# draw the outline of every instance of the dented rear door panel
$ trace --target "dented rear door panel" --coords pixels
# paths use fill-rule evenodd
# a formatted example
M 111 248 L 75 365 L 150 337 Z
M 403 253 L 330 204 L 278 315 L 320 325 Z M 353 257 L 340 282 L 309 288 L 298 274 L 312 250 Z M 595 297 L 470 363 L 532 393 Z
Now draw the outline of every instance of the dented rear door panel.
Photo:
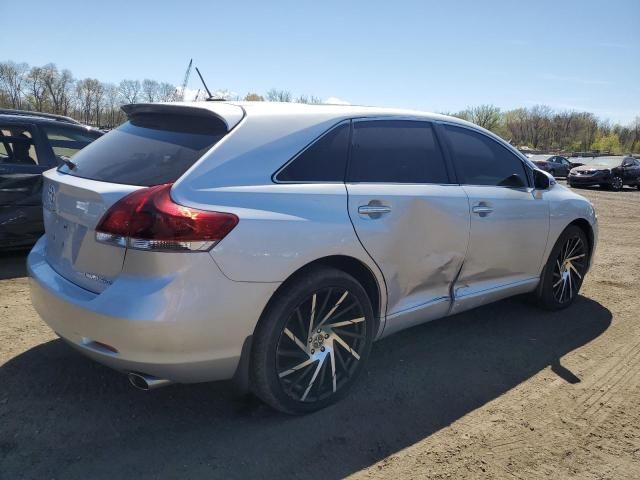
M 450 304 L 450 288 L 460 269 L 466 253 L 469 234 L 469 205 L 467 197 L 462 187 L 454 185 L 387 184 L 347 184 L 349 196 L 349 214 L 362 245 L 383 272 L 388 293 L 387 322 L 384 335 L 418 323 L 447 314 Z M 362 214 L 362 207 L 375 206 L 388 207 L 388 212 L 378 216 Z

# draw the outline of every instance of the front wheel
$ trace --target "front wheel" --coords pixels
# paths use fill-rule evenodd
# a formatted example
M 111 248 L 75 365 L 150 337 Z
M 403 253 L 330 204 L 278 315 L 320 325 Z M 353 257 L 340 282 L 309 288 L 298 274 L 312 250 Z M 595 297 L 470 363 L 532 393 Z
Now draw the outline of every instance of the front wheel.
M 561 234 L 553 248 L 543 272 L 540 284 L 536 293 L 538 304 L 550 310 L 558 310 L 568 307 L 575 300 L 581 287 L 588 266 L 589 254 L 589 246 L 587 237 L 584 230 L 572 224 Z
M 253 391 L 261 399 L 276 409 L 291 414 L 309 413 L 325 407 L 337 401 L 345 395 L 359 376 L 368 357 L 373 340 L 375 324 L 371 301 L 362 286 L 351 276 L 339 270 L 328 268 L 320 268 L 295 278 L 278 293 L 262 316 L 255 333 L 251 361 Z
M 615 191 L 619 191 L 623 189 L 623 180 L 622 178 L 618 176 L 614 176 L 611 181 L 611 189 Z

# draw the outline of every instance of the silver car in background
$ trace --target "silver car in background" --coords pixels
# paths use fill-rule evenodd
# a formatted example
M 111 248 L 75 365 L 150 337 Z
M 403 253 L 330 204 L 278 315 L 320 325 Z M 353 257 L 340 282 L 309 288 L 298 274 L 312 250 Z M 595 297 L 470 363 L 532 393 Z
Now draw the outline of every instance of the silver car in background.
M 82 150 L 70 164 L 46 172 L 43 199 L 46 232 L 27 258 L 34 307 L 61 338 L 86 355 L 127 374 L 134 385 L 146 389 L 174 382 L 199 382 L 233 378 L 275 408 L 290 413 L 305 413 L 327 406 L 345 394 L 362 371 L 374 341 L 406 328 L 514 295 L 530 292 L 546 309 L 565 309 L 576 297 L 596 247 L 597 220 L 591 203 L 559 184 L 500 138 L 465 121 L 435 114 L 378 108 L 245 102 L 205 102 L 194 104 L 139 104 L 124 106 L 129 121 Z

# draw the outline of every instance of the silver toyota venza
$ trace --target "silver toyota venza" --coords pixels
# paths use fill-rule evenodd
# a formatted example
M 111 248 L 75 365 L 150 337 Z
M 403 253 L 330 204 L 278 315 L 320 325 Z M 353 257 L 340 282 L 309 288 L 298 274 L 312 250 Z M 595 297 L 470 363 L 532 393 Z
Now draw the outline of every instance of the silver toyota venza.
M 193 104 L 136 104 L 123 107 L 129 121 L 82 150 L 67 163 L 44 174 L 43 197 L 46 232 L 28 256 L 33 304 L 40 315 L 62 339 L 89 357 L 128 374 L 133 385 L 147 389 L 175 382 L 189 383 L 233 378 L 278 410 L 303 414 L 327 406 L 343 396 L 362 372 L 373 341 L 403 329 L 517 294 L 530 293 L 547 309 L 562 309 L 574 302 L 589 267 L 597 241 L 597 217 L 590 202 L 557 183 L 500 138 L 469 123 L 437 114 L 365 107 L 216 101 Z

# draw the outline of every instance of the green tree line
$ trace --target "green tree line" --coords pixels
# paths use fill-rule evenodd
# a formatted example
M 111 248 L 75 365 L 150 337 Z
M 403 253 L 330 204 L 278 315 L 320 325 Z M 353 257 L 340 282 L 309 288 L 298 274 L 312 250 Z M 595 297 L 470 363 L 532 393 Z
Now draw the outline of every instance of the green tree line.
M 459 112 L 449 114 L 469 121 L 494 132 L 519 147 L 526 146 L 533 149 L 573 152 L 597 151 L 617 154 L 626 153 L 636 153 L 640 151 L 640 115 L 629 125 L 613 124 L 606 120 L 600 120 L 592 112 L 556 111 L 547 106 L 539 105 L 528 108 L 519 108 L 502 112 L 499 108 L 492 105 L 474 106 Z
M 76 79 L 68 69 L 59 70 L 53 63 L 42 66 L 30 66 L 26 63 L 0 62 L 0 107 L 48 112 L 70 116 L 86 124 L 110 128 L 124 122 L 124 115 L 119 106 L 124 104 L 142 102 L 175 101 L 183 100 L 184 92 L 176 85 L 151 79 L 136 80 L 125 79 L 116 84 L 101 81 L 94 78 Z M 625 153 L 640 152 L 640 115 L 629 125 L 613 124 L 588 112 L 558 111 L 543 105 L 504 111 L 493 105 L 479 105 L 448 114 L 467 120 L 496 133 L 518 147 L 527 147 L 538 150 Z M 214 96 L 232 100 L 296 102 L 317 104 L 323 102 L 318 97 L 306 95 L 293 96 L 288 90 L 272 89 L 262 94 L 251 92 L 242 97 L 223 90 L 214 91 Z M 203 94 L 196 96 L 195 100 L 205 99 Z

